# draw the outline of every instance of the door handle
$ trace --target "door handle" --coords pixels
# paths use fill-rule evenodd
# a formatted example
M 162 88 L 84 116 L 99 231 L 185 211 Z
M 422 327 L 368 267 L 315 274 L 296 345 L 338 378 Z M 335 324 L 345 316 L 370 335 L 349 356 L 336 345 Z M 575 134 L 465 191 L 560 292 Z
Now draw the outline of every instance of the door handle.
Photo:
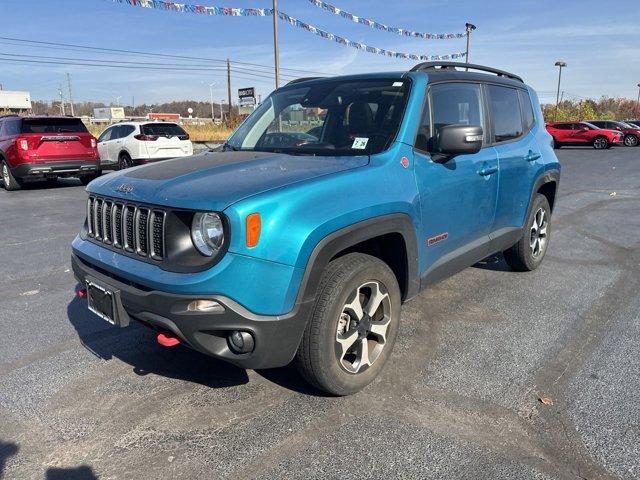
M 527 162 L 531 162 L 536 160 L 540 158 L 541 156 L 541 154 L 540 153 L 536 153 L 530 150 L 526 156 L 524 158 Z
M 487 176 L 497 172 L 499 167 L 495 166 L 487 166 L 482 168 L 477 172 L 477 173 L 482 176 Z

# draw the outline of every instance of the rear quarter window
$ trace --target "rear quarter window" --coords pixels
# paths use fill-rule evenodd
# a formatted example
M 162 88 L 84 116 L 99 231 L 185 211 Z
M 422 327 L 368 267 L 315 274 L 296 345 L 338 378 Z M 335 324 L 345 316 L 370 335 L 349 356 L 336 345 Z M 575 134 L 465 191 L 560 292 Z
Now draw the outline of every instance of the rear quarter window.
M 528 93 L 522 90 L 519 90 L 520 101 L 522 110 L 523 124 L 525 134 L 530 131 L 533 126 L 535 122 L 535 117 L 530 97 Z
M 87 133 L 88 131 L 86 127 L 80 119 L 72 118 L 40 118 L 36 119 L 32 118 L 26 118 L 22 120 L 21 133 Z

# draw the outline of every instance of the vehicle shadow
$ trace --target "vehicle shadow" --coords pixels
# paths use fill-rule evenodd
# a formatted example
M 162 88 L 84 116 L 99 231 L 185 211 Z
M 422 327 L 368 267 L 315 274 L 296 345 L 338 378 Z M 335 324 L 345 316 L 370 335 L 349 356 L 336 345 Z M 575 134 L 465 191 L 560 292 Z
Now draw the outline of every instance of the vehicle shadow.
M 18 452 L 19 448 L 17 444 L 10 442 L 6 442 L 0 439 L 0 479 L 3 478 L 3 474 L 6 462 L 9 457 L 14 456 Z
M 511 272 L 513 271 L 509 265 L 506 262 L 502 253 L 498 253 L 489 256 L 473 265 L 473 268 L 477 268 L 486 270 L 504 272 Z
M 62 468 L 52 467 L 48 469 L 45 474 L 45 480 L 98 480 L 98 476 L 94 472 L 92 468 L 86 465 L 82 465 L 74 468 Z
M 56 181 L 34 181 L 26 182 L 23 184 L 21 189 L 26 191 L 33 190 L 49 190 L 64 189 L 81 187 L 84 188 L 82 184 L 79 179 L 73 178 L 65 178 L 61 179 L 57 179 Z
M 161 347 L 156 340 L 156 332 L 134 321 L 128 328 L 113 327 L 87 309 L 86 301 L 76 297 L 67 305 L 68 319 L 75 329 L 81 342 L 85 348 L 98 357 L 105 360 L 116 358 L 132 366 L 134 374 L 142 376 L 150 373 L 170 378 L 183 380 L 212 388 L 221 388 L 245 384 L 248 382 L 247 371 L 200 353 L 181 345 L 169 348 Z

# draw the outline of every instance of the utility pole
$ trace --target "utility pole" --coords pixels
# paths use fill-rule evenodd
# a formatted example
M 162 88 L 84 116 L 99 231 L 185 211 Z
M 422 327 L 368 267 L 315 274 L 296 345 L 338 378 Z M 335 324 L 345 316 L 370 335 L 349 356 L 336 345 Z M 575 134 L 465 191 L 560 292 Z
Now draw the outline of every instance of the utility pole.
M 231 73 L 230 62 L 228 58 L 227 61 L 227 79 L 228 101 L 228 120 L 231 121 L 232 115 L 232 106 L 231 85 Z
M 280 65 L 279 62 L 279 43 L 278 24 L 279 20 L 278 5 L 278 0 L 273 0 L 273 26 L 274 48 L 274 55 L 275 77 L 275 85 L 276 89 L 279 88 Z
M 62 85 L 60 85 L 59 88 L 60 103 L 62 104 L 60 106 L 61 110 L 61 114 L 64 116 L 66 114 L 65 109 L 65 105 L 62 88 Z
M 465 24 L 466 34 L 466 46 L 465 61 L 468 65 L 469 61 L 470 49 L 470 40 L 472 31 L 476 29 L 477 27 L 473 24 L 468 22 Z
M 559 71 L 557 89 L 556 106 L 554 118 L 554 121 L 557 121 L 558 109 L 559 108 L 560 92 L 561 79 L 562 69 L 563 68 L 567 66 L 567 63 L 563 61 L 555 61 L 555 66 L 559 67 Z
M 640 83 L 637 84 L 639 85 L 637 85 L 639 89 L 637 101 L 636 108 L 636 117 L 640 117 Z
M 69 99 L 71 116 L 75 116 L 74 111 L 74 107 L 72 93 L 71 82 L 71 78 L 69 72 L 65 75 L 67 76 L 67 80 L 69 95 Z

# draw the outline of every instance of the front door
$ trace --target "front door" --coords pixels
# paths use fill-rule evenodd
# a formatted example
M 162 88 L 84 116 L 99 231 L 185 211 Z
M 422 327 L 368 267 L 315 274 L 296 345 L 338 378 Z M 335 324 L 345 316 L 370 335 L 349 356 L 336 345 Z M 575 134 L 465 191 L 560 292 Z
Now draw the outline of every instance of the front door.
M 459 155 L 446 161 L 435 161 L 429 152 L 431 138 L 445 125 L 458 124 L 482 126 L 486 138 L 487 130 L 482 98 L 482 90 L 479 84 L 458 82 L 437 84 L 430 87 L 428 105 L 425 110 L 416 142 L 415 155 L 415 168 L 417 185 L 420 196 L 422 223 L 422 244 L 421 268 L 423 284 L 433 283 L 480 260 L 489 254 L 489 234 L 494 218 L 498 185 L 498 158 L 494 148 L 489 145 L 477 153 L 469 155 Z

